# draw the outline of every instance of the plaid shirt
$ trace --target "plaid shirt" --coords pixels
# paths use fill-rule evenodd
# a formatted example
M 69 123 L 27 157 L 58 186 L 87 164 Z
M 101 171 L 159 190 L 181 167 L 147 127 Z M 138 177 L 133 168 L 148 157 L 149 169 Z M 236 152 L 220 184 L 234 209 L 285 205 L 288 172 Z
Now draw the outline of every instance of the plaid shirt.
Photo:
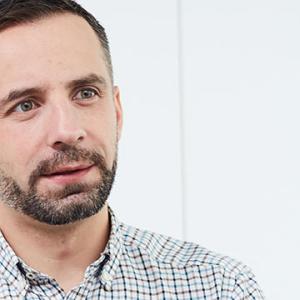
M 64 299 L 118 299 L 122 300 L 127 299 L 141 300 L 146 299 L 175 299 L 238 300 L 263 299 L 262 293 L 251 271 L 245 266 L 228 257 L 218 255 L 195 244 L 181 241 L 168 237 L 134 228 L 118 222 L 111 210 L 110 211 L 112 228 L 110 238 L 105 250 L 97 261 L 91 264 L 86 270 L 84 279 L 82 283 L 66 294 L 53 279 L 32 269 L 17 257 L 2 235 L 0 237 L 0 299 L 49 299 L 53 300 Z

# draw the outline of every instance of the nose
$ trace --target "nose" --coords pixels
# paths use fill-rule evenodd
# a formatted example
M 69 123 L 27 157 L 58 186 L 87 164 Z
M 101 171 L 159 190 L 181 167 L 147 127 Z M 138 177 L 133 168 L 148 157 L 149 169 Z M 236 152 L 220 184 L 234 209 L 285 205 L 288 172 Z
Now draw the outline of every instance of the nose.
M 84 140 L 86 136 L 86 132 L 81 123 L 80 113 L 78 113 L 74 107 L 70 104 L 61 104 L 51 108 L 49 118 L 50 121 L 48 125 L 48 145 L 56 150 L 61 150 L 68 146 L 74 146 L 78 144 Z

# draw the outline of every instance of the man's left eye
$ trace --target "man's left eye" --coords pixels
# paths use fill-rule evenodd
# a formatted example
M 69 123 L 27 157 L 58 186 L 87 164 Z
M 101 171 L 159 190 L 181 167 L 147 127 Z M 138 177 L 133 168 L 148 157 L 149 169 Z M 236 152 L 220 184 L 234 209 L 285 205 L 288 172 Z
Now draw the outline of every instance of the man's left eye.
M 81 90 L 75 95 L 74 99 L 77 100 L 88 99 L 92 98 L 97 95 L 97 93 L 94 89 L 88 88 Z

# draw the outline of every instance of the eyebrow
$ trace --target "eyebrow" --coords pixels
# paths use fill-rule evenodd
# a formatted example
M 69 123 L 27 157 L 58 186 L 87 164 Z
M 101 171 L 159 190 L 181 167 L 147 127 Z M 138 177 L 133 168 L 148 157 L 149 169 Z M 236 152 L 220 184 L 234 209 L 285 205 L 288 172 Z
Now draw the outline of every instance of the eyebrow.
M 5 98 L 0 99 L 0 106 L 5 106 L 7 103 L 15 101 L 20 98 L 23 98 L 34 94 L 41 93 L 41 89 L 39 88 L 23 88 L 25 89 L 14 90 L 10 91 L 8 95 L 9 96 L 3 97 Z
M 107 83 L 104 77 L 98 75 L 93 73 L 90 74 L 82 78 L 76 79 L 69 82 L 66 86 L 67 88 L 71 89 L 77 86 L 81 86 L 93 84 L 98 84 L 104 87 L 108 86 L 107 85 Z
M 46 88 L 34 87 L 30 87 L 32 88 L 27 88 L 21 89 L 11 90 L 7 96 L 1 99 L 0 100 L 0 106 L 4 106 L 8 103 L 15 101 L 20 98 L 24 98 L 28 96 L 31 96 L 35 94 L 41 94 L 46 92 Z M 69 82 L 67 82 L 65 86 L 69 89 L 76 88 L 74 87 L 88 85 L 97 84 L 101 85 L 104 89 L 107 85 L 107 82 L 104 77 L 98 75 L 94 73 L 91 73 L 86 76 L 76 79 L 72 80 Z

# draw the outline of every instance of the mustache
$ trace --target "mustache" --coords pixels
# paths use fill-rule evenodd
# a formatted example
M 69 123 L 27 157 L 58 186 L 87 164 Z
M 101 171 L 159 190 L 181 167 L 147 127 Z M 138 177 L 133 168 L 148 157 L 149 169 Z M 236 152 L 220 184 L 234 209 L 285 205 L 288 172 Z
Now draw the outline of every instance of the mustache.
M 108 171 L 104 157 L 96 151 L 79 148 L 75 146 L 69 146 L 58 152 L 55 152 L 51 158 L 40 161 L 35 169 L 31 174 L 29 178 L 29 187 L 32 188 L 34 187 L 39 177 L 45 175 L 43 174 L 51 173 L 55 171 L 56 167 L 66 164 L 76 162 L 87 162 L 96 165 L 100 170 L 106 174 Z

